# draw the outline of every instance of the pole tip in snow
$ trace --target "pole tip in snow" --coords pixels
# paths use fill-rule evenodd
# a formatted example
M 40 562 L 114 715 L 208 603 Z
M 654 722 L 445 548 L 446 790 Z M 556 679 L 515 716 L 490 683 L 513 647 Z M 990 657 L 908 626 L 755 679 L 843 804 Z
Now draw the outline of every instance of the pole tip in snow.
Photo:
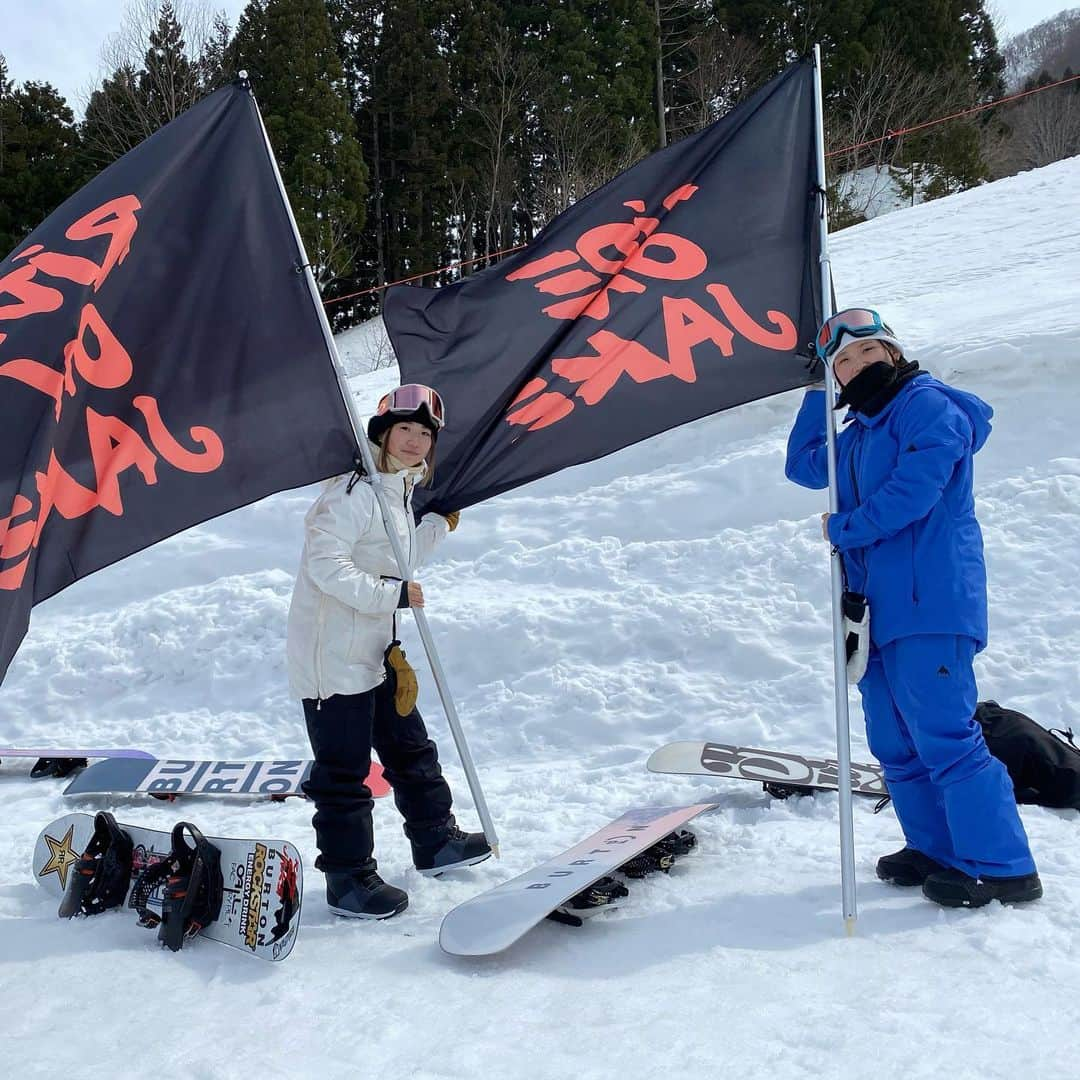
M 855 936 L 857 917 L 855 916 L 846 916 L 844 920 L 845 932 L 846 937 L 850 938 Z
M 493 856 L 497 859 L 501 858 L 500 853 L 499 843 L 495 842 L 490 845 Z

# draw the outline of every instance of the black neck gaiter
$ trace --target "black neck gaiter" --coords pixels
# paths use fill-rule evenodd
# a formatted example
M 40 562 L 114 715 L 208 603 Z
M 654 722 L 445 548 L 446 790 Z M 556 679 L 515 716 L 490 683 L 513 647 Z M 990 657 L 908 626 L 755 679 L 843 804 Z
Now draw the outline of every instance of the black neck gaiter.
M 842 390 L 837 402 L 836 409 L 847 407 L 865 416 L 875 416 L 893 399 L 902 386 L 919 372 L 919 364 L 913 361 L 904 362 L 898 367 L 887 361 L 878 361 L 861 370 Z

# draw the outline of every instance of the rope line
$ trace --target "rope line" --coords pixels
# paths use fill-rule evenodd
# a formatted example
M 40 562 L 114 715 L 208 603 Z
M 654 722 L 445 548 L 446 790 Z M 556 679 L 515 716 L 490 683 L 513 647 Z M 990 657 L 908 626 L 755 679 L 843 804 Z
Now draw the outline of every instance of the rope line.
M 913 126 L 889 131 L 883 136 L 831 151 L 826 154 L 827 158 L 861 149 L 959 118 L 979 112 L 1038 93 L 1080 80 L 1080 73 L 1047 85 L 1015 94 Z M 327 300 L 323 302 L 325 307 L 426 277 L 467 266 L 489 259 L 494 259 L 520 250 L 528 246 L 524 243 L 472 259 L 449 263 L 445 266 Z

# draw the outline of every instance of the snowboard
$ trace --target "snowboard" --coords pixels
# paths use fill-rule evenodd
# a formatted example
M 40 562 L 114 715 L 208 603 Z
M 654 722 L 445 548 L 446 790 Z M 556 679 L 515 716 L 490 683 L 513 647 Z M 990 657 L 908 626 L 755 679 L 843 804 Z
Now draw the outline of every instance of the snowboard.
M 679 807 L 640 808 L 631 810 L 575 846 L 547 862 L 454 908 L 443 919 L 439 934 L 439 945 L 446 953 L 461 956 L 484 956 L 502 952 L 553 913 L 568 912 L 567 903 L 703 812 L 715 809 L 717 804 L 705 803 Z
M 302 892 L 302 863 L 296 847 L 281 840 L 255 840 L 207 837 L 220 850 L 224 897 L 219 918 L 205 927 L 194 940 L 209 939 L 266 960 L 283 961 L 293 949 L 299 927 Z M 79 860 L 93 833 L 94 815 L 75 813 L 54 821 L 39 834 L 33 854 L 34 880 L 59 899 L 64 895 L 72 865 Z M 171 842 L 170 833 L 121 823 L 121 828 L 130 834 L 134 847 L 132 884 L 143 869 L 169 856 Z M 160 915 L 164 882 L 151 895 L 147 908 Z M 130 892 L 121 909 L 129 914 L 134 932 L 139 932 Z M 110 911 L 92 918 L 108 917 Z
M 761 782 L 767 790 L 781 797 L 818 790 L 836 790 L 839 782 L 839 765 L 834 759 L 810 758 L 799 755 L 721 743 L 684 741 L 670 743 L 654 751 L 647 762 L 648 770 L 655 773 L 719 776 Z M 851 763 L 851 780 L 853 793 L 881 798 L 888 795 L 881 768 L 878 764 Z
M 31 771 L 31 779 L 41 779 L 49 777 L 58 778 L 65 778 L 78 769 L 86 768 L 88 758 L 133 759 L 152 759 L 153 755 L 140 750 L 130 749 L 24 749 L 7 747 L 0 749 L 0 763 L 6 757 L 31 757 L 38 760 Z
M 170 799 L 183 795 L 266 796 L 279 799 L 302 795 L 301 785 L 309 775 L 313 762 L 309 760 L 284 760 L 206 761 L 177 759 L 151 760 L 110 759 L 90 766 L 74 779 L 64 791 L 65 796 L 98 793 L 120 793 L 143 794 Z M 385 796 L 390 790 L 379 764 L 374 762 L 366 782 L 374 798 Z

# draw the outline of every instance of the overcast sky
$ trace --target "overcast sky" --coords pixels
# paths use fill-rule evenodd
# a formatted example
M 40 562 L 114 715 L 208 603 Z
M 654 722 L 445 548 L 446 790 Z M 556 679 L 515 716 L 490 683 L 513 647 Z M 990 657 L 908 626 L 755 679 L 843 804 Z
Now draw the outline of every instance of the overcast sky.
M 119 29 L 127 0 L 0 0 L 0 52 L 7 58 L 10 77 L 17 82 L 28 80 L 47 81 L 56 86 L 77 113 L 81 114 L 81 102 L 97 80 L 100 48 L 107 37 Z M 1003 37 L 1020 32 L 1066 8 L 1080 4 L 1078 0 L 1007 0 L 989 0 L 998 21 L 999 35 Z M 233 28 L 246 0 L 216 0 L 213 8 L 225 10 Z

